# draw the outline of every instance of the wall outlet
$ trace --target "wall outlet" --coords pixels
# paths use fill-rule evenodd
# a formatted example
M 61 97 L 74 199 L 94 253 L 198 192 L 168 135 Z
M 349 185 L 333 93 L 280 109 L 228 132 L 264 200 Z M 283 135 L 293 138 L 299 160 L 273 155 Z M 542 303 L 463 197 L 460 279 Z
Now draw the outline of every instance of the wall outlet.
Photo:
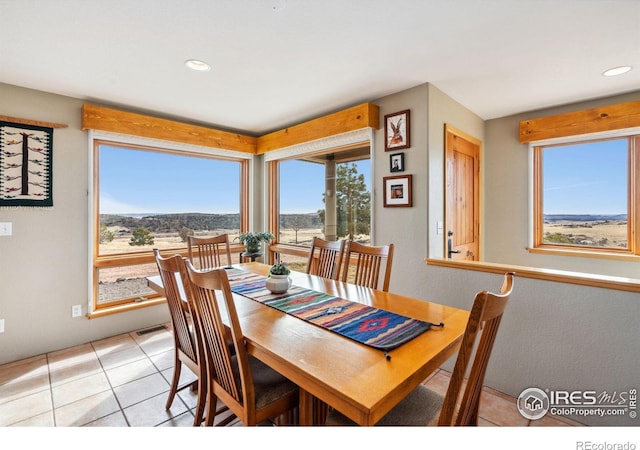
M 0 333 L 4 333 L 5 320 L 4 319 L 0 319 Z
M 72 308 L 72 318 L 74 318 L 82 316 L 82 305 L 73 305 Z
M 12 223 L 10 222 L 0 222 L 0 236 L 11 236 L 12 234 Z

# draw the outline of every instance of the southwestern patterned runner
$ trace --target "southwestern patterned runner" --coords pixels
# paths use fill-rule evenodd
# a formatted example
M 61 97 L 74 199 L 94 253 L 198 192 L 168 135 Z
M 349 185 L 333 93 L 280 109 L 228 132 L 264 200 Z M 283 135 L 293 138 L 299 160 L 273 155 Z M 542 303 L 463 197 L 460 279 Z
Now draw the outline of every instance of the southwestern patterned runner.
M 231 268 L 227 272 L 232 291 L 342 335 L 369 346 L 385 351 L 389 351 L 423 333 L 433 326 L 444 326 L 405 317 L 401 315 L 298 286 L 293 286 L 284 294 L 273 294 L 265 287 L 266 276 Z

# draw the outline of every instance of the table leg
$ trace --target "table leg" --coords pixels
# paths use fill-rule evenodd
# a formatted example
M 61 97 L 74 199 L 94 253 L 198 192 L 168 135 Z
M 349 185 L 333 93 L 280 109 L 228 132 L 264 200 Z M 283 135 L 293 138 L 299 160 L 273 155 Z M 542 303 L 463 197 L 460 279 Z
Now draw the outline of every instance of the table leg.
M 299 421 L 301 426 L 321 425 L 325 425 L 328 409 L 328 405 L 303 389 L 299 389 Z

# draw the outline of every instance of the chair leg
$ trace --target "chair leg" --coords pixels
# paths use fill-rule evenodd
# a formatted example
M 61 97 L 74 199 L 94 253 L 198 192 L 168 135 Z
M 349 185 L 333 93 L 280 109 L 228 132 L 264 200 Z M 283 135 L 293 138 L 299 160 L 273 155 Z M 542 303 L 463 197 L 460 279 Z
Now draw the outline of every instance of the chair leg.
M 202 376 L 199 376 L 197 381 L 195 382 L 197 386 L 197 402 L 196 407 L 194 413 L 194 426 L 201 426 L 204 419 L 205 408 L 207 399 L 207 383 L 203 380 Z
M 180 377 L 182 364 L 176 354 L 174 365 L 173 377 L 170 391 L 167 400 L 165 407 L 168 410 L 171 406 L 178 390 L 178 385 Z
M 216 415 L 217 397 L 213 393 L 213 391 L 209 385 L 208 387 L 206 397 L 206 402 L 207 410 L 205 420 L 205 426 L 210 427 L 214 425 Z

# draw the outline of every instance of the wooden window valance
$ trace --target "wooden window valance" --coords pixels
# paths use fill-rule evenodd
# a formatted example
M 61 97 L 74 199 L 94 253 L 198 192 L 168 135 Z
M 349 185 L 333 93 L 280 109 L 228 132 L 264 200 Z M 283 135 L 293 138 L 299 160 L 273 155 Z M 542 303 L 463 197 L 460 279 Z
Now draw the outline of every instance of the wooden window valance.
M 637 127 L 640 127 L 640 101 L 630 102 L 551 116 L 521 121 L 519 133 L 520 143 L 526 143 L 548 139 L 558 138 Z
M 379 106 L 369 103 L 365 103 L 258 137 L 254 137 L 155 117 L 112 109 L 85 103 L 82 108 L 82 130 L 89 129 L 202 146 L 258 154 L 310 141 L 365 128 L 379 129 Z
M 153 139 L 157 139 L 191 145 L 195 145 L 251 153 L 256 153 L 256 138 L 239 134 L 196 125 L 134 113 L 112 109 L 94 105 L 84 104 L 82 108 L 82 130 L 90 129 Z

